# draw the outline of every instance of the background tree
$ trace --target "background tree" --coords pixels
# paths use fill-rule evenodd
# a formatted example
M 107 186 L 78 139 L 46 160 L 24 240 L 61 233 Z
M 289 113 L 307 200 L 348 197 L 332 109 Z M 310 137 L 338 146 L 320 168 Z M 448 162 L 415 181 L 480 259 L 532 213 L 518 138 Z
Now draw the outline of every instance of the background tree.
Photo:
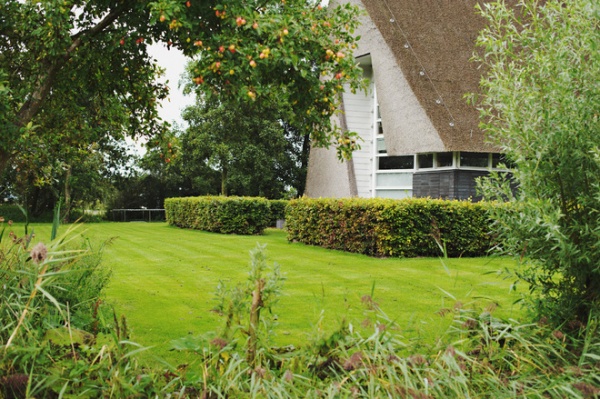
M 302 192 L 304 188 L 304 179 L 306 164 L 301 161 L 307 157 L 308 145 L 308 138 L 300 135 L 283 121 L 289 118 L 291 110 L 286 103 L 263 100 L 250 103 L 231 100 L 226 102 L 206 101 L 200 100 L 197 104 L 186 109 L 183 116 L 189 125 L 182 137 L 182 148 L 183 162 L 187 165 L 203 165 L 210 174 L 215 170 L 220 173 L 220 195 L 230 194 L 282 198 L 288 189 L 293 188 L 294 192 Z
M 488 3 L 482 7 L 482 13 L 490 25 L 481 34 L 478 40 L 482 53 L 479 59 L 488 69 L 481 82 L 483 93 L 481 104 L 485 127 L 491 140 L 500 146 L 515 167 L 512 172 L 517 191 L 513 197 L 510 182 L 498 177 L 483 186 L 487 198 L 509 198 L 512 204 L 496 217 L 496 226 L 508 253 L 518 256 L 522 261 L 517 275 L 531 286 L 532 303 L 539 316 L 549 317 L 558 324 L 574 319 L 585 323 L 600 304 L 600 51 L 600 2 L 585 0 L 539 2 L 534 0 L 521 0 L 515 8 L 508 7 L 504 2 Z

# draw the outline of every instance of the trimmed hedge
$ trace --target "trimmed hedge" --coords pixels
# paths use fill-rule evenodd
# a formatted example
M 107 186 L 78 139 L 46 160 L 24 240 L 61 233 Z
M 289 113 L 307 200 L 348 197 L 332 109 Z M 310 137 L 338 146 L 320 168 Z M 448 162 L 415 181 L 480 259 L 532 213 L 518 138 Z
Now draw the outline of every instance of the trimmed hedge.
M 204 196 L 198 197 L 169 198 L 165 200 L 165 210 L 167 223 L 183 228 L 188 228 L 227 234 L 238 234 L 245 235 L 262 234 L 265 228 L 269 227 L 271 211 L 268 199 L 253 197 L 230 197 Z
M 290 201 L 286 216 L 286 224 L 289 241 L 297 241 L 307 244 L 375 256 L 407 257 L 430 256 L 441 256 L 442 252 L 437 242 L 445 246 L 448 257 L 486 255 L 492 246 L 492 238 L 489 233 L 492 226 L 487 211 L 489 204 L 464 201 L 454 201 L 410 198 L 401 200 L 383 199 L 300 199 Z

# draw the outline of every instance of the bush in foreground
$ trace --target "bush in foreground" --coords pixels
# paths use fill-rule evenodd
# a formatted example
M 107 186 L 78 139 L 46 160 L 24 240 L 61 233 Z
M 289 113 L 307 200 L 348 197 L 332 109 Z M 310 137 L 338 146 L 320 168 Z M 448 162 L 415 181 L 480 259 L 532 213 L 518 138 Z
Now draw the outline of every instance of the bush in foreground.
M 590 317 L 596 316 L 600 302 L 600 194 L 600 84 L 600 52 L 597 47 L 600 42 L 600 3 L 596 0 L 549 1 L 519 0 L 515 8 L 504 2 L 489 2 L 479 8 L 488 25 L 479 35 L 479 61 L 486 73 L 482 76 L 480 106 L 485 130 L 492 143 L 502 149 L 513 168 L 511 182 L 499 178 L 488 180 L 483 187 L 487 199 L 510 199 L 512 206 L 498 209 L 494 229 L 500 234 L 505 252 L 518 258 L 522 264 L 516 275 L 532 290 L 527 300 L 539 317 L 548 317 L 554 325 L 586 323 Z M 511 185 L 519 187 L 515 196 L 512 192 Z

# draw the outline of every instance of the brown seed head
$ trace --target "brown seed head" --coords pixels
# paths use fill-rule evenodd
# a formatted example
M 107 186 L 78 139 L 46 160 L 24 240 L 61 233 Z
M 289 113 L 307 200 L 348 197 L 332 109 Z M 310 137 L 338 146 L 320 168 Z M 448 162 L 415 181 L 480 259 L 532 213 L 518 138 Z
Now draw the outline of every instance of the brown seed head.
M 31 250 L 30 255 L 34 263 L 39 264 L 43 262 L 46 259 L 47 255 L 47 250 L 46 246 L 42 243 L 40 242 Z

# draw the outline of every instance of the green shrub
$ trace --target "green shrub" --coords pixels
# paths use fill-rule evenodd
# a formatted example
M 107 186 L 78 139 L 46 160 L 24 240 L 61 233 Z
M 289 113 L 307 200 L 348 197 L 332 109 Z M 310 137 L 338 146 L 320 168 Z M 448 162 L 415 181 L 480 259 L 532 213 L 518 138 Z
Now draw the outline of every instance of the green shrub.
M 31 244 L 32 236 L 19 237 L 13 231 L 0 236 L 0 398 L 12 398 L 105 397 L 108 391 L 111 397 L 168 397 L 163 390 L 168 386 L 171 391 L 178 389 L 176 380 L 168 383 L 164 371 L 141 369 L 133 355 L 143 349 L 129 340 L 125 319 L 117 320 L 115 316 L 113 326 L 107 323 L 101 308 L 99 296 L 108 279 L 108 272 L 100 266 L 101 251 L 93 250 L 87 243 L 75 250 L 68 249 L 74 236 L 70 230 L 62 237 L 49 243 Z M 105 332 L 101 338 L 97 332 Z
M 312 245 L 375 256 L 398 256 L 405 257 L 428 256 L 438 256 L 444 253 L 451 257 L 485 255 L 491 246 L 490 227 L 487 208 L 488 204 L 473 203 L 465 201 L 453 201 L 422 199 L 393 200 L 389 199 L 301 199 L 291 201 L 286 216 L 286 223 L 289 241 L 297 241 Z
M 600 307 L 600 116 L 600 52 L 597 47 L 600 42 L 600 3 L 596 0 L 553 1 L 521 0 L 518 7 L 512 8 L 504 2 L 491 2 L 480 10 L 488 25 L 478 37 L 478 60 L 486 73 L 482 76 L 478 107 L 481 111 L 482 125 L 491 143 L 502 149 L 511 168 L 512 182 L 500 177 L 484 180 L 481 188 L 485 199 L 510 199 L 512 206 L 508 212 L 499 212 L 494 216 L 496 230 L 502 239 L 504 253 L 518 258 L 522 263 L 514 275 L 532 291 L 528 298 L 531 309 L 541 317 L 549 318 L 556 325 L 585 323 Z M 514 196 L 511 187 L 519 187 Z
M 228 234 L 241 234 L 245 235 L 262 234 L 265 228 L 269 226 L 271 214 L 268 200 L 256 197 L 220 197 L 206 196 L 200 197 L 168 198 L 165 202 L 166 219 L 169 224 L 184 228 L 189 228 Z

